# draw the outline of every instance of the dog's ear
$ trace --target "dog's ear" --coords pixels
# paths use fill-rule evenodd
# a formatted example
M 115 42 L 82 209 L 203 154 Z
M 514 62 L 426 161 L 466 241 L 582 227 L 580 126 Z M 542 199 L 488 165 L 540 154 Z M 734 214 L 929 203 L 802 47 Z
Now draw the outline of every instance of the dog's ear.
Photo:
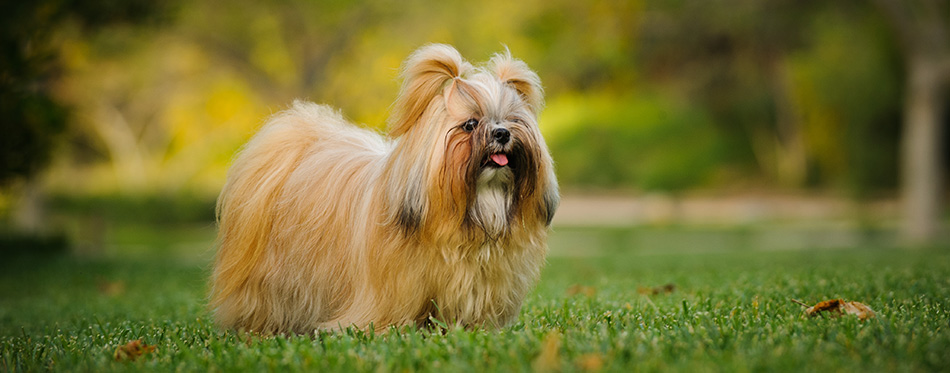
M 472 68 L 452 46 L 441 44 L 432 44 L 421 47 L 417 50 L 407 59 L 402 68 L 403 85 L 399 97 L 393 106 L 390 124 L 390 133 L 391 137 L 397 137 L 407 132 L 421 117 L 432 99 L 443 91 L 448 82 L 460 77 Z
M 550 226 L 556 211 L 560 203 L 560 197 L 558 184 L 553 169 L 549 169 L 546 186 L 542 196 L 543 201 L 540 207 L 541 209 L 541 216 L 544 217 L 546 226 Z
M 500 80 L 513 88 L 519 93 L 535 115 L 539 114 L 544 105 L 543 96 L 543 89 L 538 75 L 527 66 L 523 61 L 515 59 L 511 56 L 510 51 L 506 48 L 505 52 L 496 54 L 490 59 L 489 66 Z
M 544 194 L 543 199 L 543 207 L 542 215 L 545 219 L 545 225 L 550 226 L 553 220 L 556 211 L 559 206 L 560 200 L 559 194 L 555 189 L 551 189 Z

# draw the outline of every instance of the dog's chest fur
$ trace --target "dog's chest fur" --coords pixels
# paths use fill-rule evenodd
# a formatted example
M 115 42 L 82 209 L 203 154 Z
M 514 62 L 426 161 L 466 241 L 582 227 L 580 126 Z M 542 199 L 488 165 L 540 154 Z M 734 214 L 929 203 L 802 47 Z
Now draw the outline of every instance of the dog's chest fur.
M 466 256 L 444 257 L 446 271 L 442 272 L 442 279 L 433 279 L 434 295 L 432 299 L 435 309 L 430 311 L 431 315 L 449 324 L 466 325 L 486 325 L 496 327 L 507 324 L 515 318 L 520 309 L 523 296 L 530 286 L 544 255 L 532 255 L 524 250 L 497 242 L 490 242 L 481 247 L 474 248 Z

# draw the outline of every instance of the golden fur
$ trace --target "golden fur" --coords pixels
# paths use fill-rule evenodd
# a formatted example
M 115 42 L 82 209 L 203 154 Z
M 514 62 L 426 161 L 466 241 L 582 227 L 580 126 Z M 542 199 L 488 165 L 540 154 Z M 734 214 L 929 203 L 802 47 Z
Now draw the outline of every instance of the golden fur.
M 546 254 L 547 228 L 560 199 L 551 159 L 538 129 L 537 116 L 544 102 L 539 78 L 523 63 L 506 53 L 495 55 L 486 65 L 474 68 L 449 45 L 425 45 L 410 56 L 403 67 L 404 86 L 393 108 L 388 137 L 351 125 L 330 107 L 297 101 L 293 107 L 270 118 L 235 159 L 218 202 L 219 246 L 214 266 L 211 303 L 217 323 L 224 327 L 266 333 L 311 333 L 315 330 L 354 326 L 362 329 L 425 324 L 431 317 L 453 325 L 501 327 L 516 319 L 523 299 L 537 279 Z M 501 152 L 511 159 L 509 165 L 490 166 L 490 157 Z M 510 141 L 502 144 L 492 135 L 497 127 L 510 131 Z M 470 133 L 462 124 L 473 118 L 479 123 Z

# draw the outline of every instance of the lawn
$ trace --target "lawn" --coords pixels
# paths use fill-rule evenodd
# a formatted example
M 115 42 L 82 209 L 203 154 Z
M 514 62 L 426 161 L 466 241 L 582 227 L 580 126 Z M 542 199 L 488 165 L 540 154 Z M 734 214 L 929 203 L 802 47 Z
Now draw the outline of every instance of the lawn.
M 495 371 L 555 370 L 566 371 L 945 371 L 950 370 L 950 248 L 910 249 L 868 245 L 856 248 L 767 250 L 743 238 L 681 240 L 671 245 L 644 237 L 696 237 L 693 231 L 665 230 L 658 236 L 649 230 L 599 229 L 560 229 L 552 235 L 552 254 L 537 289 L 528 297 L 517 323 L 501 330 L 394 330 L 377 335 L 351 330 L 308 336 L 262 337 L 215 329 L 204 306 L 210 254 L 195 242 L 211 238 L 207 229 L 187 230 L 185 246 L 171 242 L 176 233 L 140 235 L 160 242 L 149 252 L 150 242 L 134 242 L 135 232 L 121 232 L 119 240 L 140 249 L 130 256 L 120 245 L 98 260 L 64 255 L 45 257 L 19 255 L 0 259 L 0 371 L 220 370 Z M 807 317 L 791 297 L 809 303 L 836 298 L 864 302 L 878 312 L 874 319 Z M 116 348 L 138 338 L 157 349 L 133 361 L 113 359 Z M 641 294 L 643 289 L 675 284 L 670 293 Z M 180 255 L 184 248 L 195 248 L 194 256 Z M 156 254 L 172 248 L 176 255 Z

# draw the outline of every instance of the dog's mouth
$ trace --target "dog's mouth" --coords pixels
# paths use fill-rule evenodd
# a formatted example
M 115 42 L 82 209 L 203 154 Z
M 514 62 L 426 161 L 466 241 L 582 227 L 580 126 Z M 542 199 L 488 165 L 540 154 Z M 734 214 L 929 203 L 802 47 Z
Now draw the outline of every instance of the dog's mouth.
M 487 157 L 483 163 L 484 166 L 489 167 L 499 168 L 508 166 L 509 162 L 508 155 L 504 153 L 493 153 Z

